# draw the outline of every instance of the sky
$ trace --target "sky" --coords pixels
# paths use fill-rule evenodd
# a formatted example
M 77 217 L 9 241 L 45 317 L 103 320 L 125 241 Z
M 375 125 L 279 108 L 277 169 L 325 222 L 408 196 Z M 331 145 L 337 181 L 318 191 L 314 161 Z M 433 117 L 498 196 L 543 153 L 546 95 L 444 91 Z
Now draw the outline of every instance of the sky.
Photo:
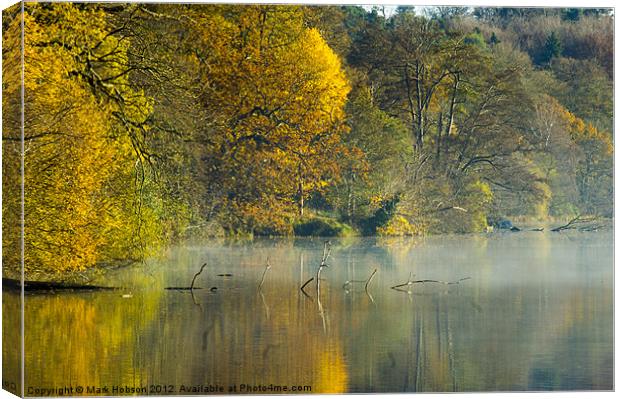
M 378 4 L 374 5 L 362 5 L 362 7 L 366 10 L 370 11 L 374 7 L 384 7 L 385 15 L 385 16 L 389 18 L 396 10 L 398 6 L 396 5 L 391 5 Z M 426 9 L 431 7 L 423 6 L 414 6 L 416 13 L 421 14 Z
M 372 10 L 373 7 L 384 7 L 385 15 L 387 17 L 391 16 L 395 11 L 397 7 L 398 6 L 389 5 L 362 5 L 363 8 L 368 11 Z

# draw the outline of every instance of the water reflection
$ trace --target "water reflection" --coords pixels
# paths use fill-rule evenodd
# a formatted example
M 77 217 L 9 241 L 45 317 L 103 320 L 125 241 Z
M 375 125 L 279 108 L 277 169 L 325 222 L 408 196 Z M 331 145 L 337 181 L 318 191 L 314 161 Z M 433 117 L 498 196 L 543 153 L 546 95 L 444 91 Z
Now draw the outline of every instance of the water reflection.
M 178 247 L 160 259 L 118 272 L 101 282 L 127 287 L 124 291 L 26 295 L 26 386 L 91 385 L 174 385 L 176 395 L 181 384 L 188 386 L 205 385 L 311 385 L 313 392 L 373 392 L 612 389 L 613 364 L 612 289 L 612 236 L 598 233 L 576 235 L 570 240 L 559 234 L 525 233 L 519 235 L 483 237 L 446 237 L 393 242 L 365 239 L 334 244 L 328 268 L 323 270 L 319 297 L 312 282 L 305 297 L 298 287 L 315 274 L 322 255 L 322 240 L 264 240 L 236 243 L 223 242 Z M 457 285 L 414 284 L 410 293 L 393 291 L 389 287 L 406 281 L 411 272 L 419 278 L 453 281 L 466 276 L 472 278 Z M 163 290 L 165 286 L 186 286 L 204 261 L 209 264 L 195 284 L 207 288 L 193 293 Z M 374 269 L 379 269 L 367 293 L 362 283 L 343 289 L 346 280 L 367 280 Z M 258 290 L 268 256 L 272 267 Z M 3 301 L 13 303 L 18 296 L 5 291 Z M 5 374 L 15 368 L 5 363 Z

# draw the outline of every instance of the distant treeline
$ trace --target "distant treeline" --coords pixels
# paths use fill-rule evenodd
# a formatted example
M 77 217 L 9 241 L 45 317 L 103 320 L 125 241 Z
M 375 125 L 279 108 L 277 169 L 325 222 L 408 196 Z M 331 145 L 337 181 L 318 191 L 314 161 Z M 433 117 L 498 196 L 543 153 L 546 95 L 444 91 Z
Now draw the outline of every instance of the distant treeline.
M 411 8 L 401 7 L 391 15 L 354 6 L 327 6 L 25 3 L 25 96 L 25 264 L 31 280 L 41 273 L 79 271 L 98 264 L 141 259 L 164 244 L 191 236 L 254 234 L 283 235 L 385 234 L 394 235 L 483 231 L 492 219 L 518 216 L 538 218 L 612 214 L 613 15 L 606 9 L 436 8 L 419 15 Z M 3 13 L 3 264 L 6 274 L 19 269 L 20 248 L 21 13 L 17 6 Z

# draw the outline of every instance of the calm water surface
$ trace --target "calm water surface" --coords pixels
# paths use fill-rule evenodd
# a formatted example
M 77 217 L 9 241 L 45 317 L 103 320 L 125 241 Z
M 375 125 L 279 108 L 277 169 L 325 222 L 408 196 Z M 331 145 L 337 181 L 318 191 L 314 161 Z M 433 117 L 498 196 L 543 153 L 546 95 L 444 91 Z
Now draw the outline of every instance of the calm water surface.
M 181 384 L 187 389 L 220 386 L 261 385 L 312 386 L 312 392 L 509 391 L 532 390 L 613 390 L 613 244 L 612 233 L 578 233 L 564 234 L 525 232 L 517 234 L 502 234 L 391 240 L 371 239 L 334 240 L 328 268 L 323 270 L 319 298 L 314 281 L 307 286 L 308 298 L 299 291 L 300 285 L 315 274 L 322 255 L 323 240 L 279 239 L 236 243 L 215 241 L 171 249 L 164 257 L 109 274 L 98 283 L 127 288 L 117 291 L 26 295 L 26 388 L 71 386 L 148 387 L 180 395 Z M 415 284 L 408 291 L 396 291 L 389 287 L 408 281 L 411 272 L 416 278 L 450 281 L 471 277 L 457 285 Z M 209 263 L 195 284 L 205 289 L 188 292 L 164 290 L 168 286 L 187 286 L 204 261 Z M 15 357 L 4 348 L 4 378 L 16 376 Z M 375 268 L 379 270 L 366 293 L 362 282 L 343 289 L 346 280 L 366 280 Z M 257 290 L 268 257 L 271 264 L 261 291 Z M 3 298 L 6 304 L 17 304 L 18 296 L 5 291 Z M 5 312 L 5 325 L 11 325 L 13 316 Z M 5 339 L 11 339 L 12 331 L 5 331 Z

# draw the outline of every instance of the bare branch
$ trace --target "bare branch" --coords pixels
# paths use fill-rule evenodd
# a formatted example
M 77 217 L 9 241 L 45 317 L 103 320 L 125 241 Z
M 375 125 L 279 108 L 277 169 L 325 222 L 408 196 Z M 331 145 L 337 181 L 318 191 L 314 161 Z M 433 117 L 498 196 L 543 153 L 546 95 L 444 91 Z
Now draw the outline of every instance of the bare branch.
M 260 291 L 264 282 L 266 275 L 267 271 L 271 268 L 271 266 L 269 262 L 269 258 L 267 258 L 267 262 L 266 267 L 262 275 L 262 277 L 259 286 L 258 285 L 258 290 Z
M 193 290 L 194 288 L 195 281 L 197 277 L 201 274 L 203 270 L 207 265 L 207 263 L 204 263 L 200 269 L 194 276 L 193 278 L 190 286 L 190 290 Z
M 580 216 L 582 215 L 577 215 L 577 216 L 564 225 L 551 229 L 552 232 L 560 232 L 564 230 L 577 229 L 576 225 L 593 222 L 599 219 L 598 216 L 584 217 Z

